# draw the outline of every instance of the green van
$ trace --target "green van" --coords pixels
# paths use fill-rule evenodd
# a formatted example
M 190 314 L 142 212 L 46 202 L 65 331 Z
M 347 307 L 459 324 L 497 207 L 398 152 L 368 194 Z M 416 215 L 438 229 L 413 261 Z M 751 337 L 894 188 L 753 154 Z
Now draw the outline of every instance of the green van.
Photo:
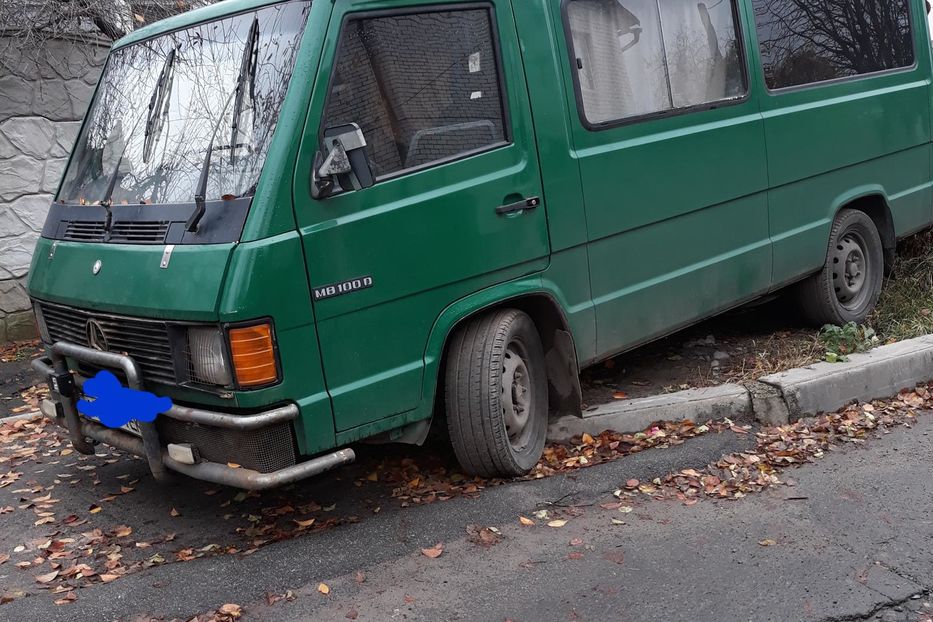
M 930 43 L 924 0 L 229 0 L 142 28 L 114 44 L 33 258 L 29 287 L 47 356 L 38 362 L 53 390 L 42 411 L 67 429 L 76 449 L 89 453 L 99 441 L 145 457 L 157 480 L 179 474 L 255 490 L 290 482 L 354 460 L 351 444 L 361 440 L 422 443 L 433 420 L 445 426 L 463 471 L 487 477 L 527 473 L 542 453 L 549 413 L 580 413 L 579 369 L 790 285 L 807 316 L 818 324 L 863 320 L 875 304 L 898 239 L 933 224 Z M 122 429 L 106 427 L 76 411 L 83 381 L 105 368 L 128 386 L 171 398 L 174 406 L 151 423 L 131 422 Z

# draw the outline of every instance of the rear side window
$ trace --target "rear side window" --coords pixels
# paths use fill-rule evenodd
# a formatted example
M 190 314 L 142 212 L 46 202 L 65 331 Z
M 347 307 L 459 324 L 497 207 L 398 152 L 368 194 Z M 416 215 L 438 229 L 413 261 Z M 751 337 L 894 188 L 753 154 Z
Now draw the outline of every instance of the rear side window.
M 507 139 L 498 57 L 489 8 L 466 9 L 352 18 L 344 23 L 322 129 L 353 123 L 361 127 L 367 142 L 367 151 L 373 171 L 377 178 L 461 156 L 504 143 Z
M 753 0 L 764 74 L 768 89 L 779 89 L 911 66 L 914 60 L 908 0 Z
M 735 5 L 731 0 L 700 2 L 692 0 L 571 0 L 566 5 L 566 24 L 572 44 L 580 102 L 587 122 L 596 125 L 687 108 L 740 97 L 746 93 L 744 64 L 736 31 Z

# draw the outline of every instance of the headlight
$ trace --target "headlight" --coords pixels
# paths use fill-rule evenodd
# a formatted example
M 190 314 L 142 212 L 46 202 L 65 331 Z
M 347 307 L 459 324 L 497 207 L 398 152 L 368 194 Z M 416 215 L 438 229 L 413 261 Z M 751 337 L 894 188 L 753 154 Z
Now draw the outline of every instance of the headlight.
M 41 308 L 40 303 L 34 303 L 33 306 L 37 326 L 41 340 L 45 343 L 50 344 L 52 341 L 47 328 Z
M 199 383 L 223 386 L 231 385 L 232 379 L 230 369 L 227 362 L 222 333 L 219 328 L 211 327 L 191 327 L 187 333 L 189 372 L 192 380 Z

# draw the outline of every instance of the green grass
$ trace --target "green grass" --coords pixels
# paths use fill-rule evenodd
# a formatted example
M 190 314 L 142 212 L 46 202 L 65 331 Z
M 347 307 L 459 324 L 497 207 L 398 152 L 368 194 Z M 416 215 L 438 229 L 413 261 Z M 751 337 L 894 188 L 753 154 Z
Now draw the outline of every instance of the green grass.
M 891 275 L 886 278 L 876 309 L 866 323 L 873 328 L 882 342 L 893 342 L 933 333 L 933 233 L 925 232 L 907 238 L 898 245 L 897 256 Z

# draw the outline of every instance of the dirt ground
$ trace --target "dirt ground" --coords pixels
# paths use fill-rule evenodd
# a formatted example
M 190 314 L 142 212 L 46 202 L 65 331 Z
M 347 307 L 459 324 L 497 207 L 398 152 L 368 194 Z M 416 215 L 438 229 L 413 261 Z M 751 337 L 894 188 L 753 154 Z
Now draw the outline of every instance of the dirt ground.
M 778 299 L 762 304 L 745 306 L 631 351 L 585 370 L 581 376 L 585 404 L 589 406 L 617 399 L 629 399 L 730 382 L 746 382 L 768 374 L 806 365 L 818 361 L 823 353 L 817 338 L 817 330 L 806 326 L 784 300 Z

